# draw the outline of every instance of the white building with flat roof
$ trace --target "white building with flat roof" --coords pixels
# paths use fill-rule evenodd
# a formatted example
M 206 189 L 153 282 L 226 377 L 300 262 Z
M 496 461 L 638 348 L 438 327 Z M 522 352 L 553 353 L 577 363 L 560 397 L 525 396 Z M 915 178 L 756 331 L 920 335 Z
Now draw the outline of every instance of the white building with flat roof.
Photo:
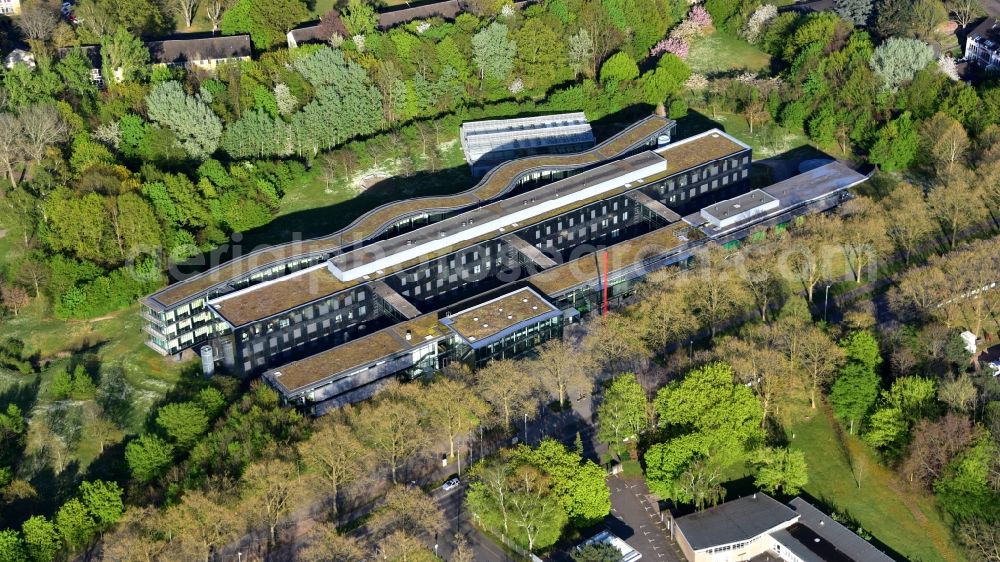
M 497 165 L 509 160 L 538 154 L 579 152 L 593 147 L 595 140 L 591 127 L 583 112 L 498 120 L 475 121 L 463 123 L 460 136 L 464 154 L 474 177 L 482 176 Z

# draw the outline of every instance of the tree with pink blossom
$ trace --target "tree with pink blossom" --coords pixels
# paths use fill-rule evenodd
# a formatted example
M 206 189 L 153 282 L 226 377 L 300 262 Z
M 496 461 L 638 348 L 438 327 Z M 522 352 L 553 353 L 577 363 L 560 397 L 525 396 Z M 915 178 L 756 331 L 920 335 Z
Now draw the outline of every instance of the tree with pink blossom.
M 699 27 L 701 29 L 706 29 L 712 25 L 712 20 L 711 16 L 703 6 L 699 5 L 695 5 L 689 12 L 688 16 L 688 20 Z
M 662 40 L 655 45 L 651 51 L 651 56 L 658 56 L 667 53 L 673 54 L 682 59 L 687 57 L 689 50 L 689 45 L 687 41 L 674 37 L 670 37 Z

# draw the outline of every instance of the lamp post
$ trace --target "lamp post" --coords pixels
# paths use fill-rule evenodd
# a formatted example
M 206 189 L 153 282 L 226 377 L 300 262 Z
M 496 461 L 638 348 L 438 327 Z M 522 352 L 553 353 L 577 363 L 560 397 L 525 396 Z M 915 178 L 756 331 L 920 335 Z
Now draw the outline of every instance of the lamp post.
M 693 359 L 693 339 L 690 339 L 689 342 L 689 359 Z
M 241 562 L 242 562 L 242 552 L 240 551 L 238 551 L 238 561 Z
M 827 314 L 828 302 L 829 290 L 831 286 L 830 284 L 827 284 L 825 288 L 824 309 L 824 323 L 827 319 Z
M 480 460 L 482 460 L 484 456 L 484 448 L 483 431 L 483 427 L 484 426 L 480 425 L 480 447 L 481 451 Z
M 525 436 L 524 441 L 527 446 L 528 442 L 528 415 L 526 412 L 524 415 L 524 420 Z

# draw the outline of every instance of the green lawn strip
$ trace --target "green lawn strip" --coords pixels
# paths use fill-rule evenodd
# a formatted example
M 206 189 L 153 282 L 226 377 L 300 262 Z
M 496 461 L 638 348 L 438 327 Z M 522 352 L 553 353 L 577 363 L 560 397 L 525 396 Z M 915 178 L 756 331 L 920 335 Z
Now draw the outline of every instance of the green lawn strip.
M 770 64 L 770 56 L 742 39 L 722 32 L 716 31 L 710 35 L 696 39 L 692 42 L 686 62 L 694 73 L 699 73 L 708 75 L 740 69 L 756 72 L 767 68 Z
M 809 470 L 809 482 L 803 491 L 852 518 L 872 534 L 876 540 L 911 560 L 924 562 L 964 560 L 962 556 L 952 545 L 946 525 L 934 508 L 933 497 L 913 489 L 899 480 L 891 470 L 883 466 L 868 449 L 855 438 L 845 435 L 845 445 L 841 444 L 829 415 L 819 411 L 808 420 L 797 423 L 791 429 L 791 447 L 805 452 Z M 852 461 L 860 474 L 860 489 L 851 466 Z M 849 461 L 847 449 L 855 460 Z

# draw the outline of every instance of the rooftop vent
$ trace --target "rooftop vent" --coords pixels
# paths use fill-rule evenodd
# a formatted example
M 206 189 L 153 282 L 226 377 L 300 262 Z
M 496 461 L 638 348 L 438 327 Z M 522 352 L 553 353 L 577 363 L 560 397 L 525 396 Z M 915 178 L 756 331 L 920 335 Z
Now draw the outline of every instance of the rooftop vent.
M 446 232 L 443 230 L 439 232 L 439 236 L 442 237 L 442 238 L 446 236 Z
M 482 326 L 484 328 L 488 328 L 489 326 L 489 324 L 487 323 L 483 323 Z
M 508 314 L 507 317 L 508 320 L 510 320 L 514 317 L 512 315 Z
M 532 308 L 532 310 L 536 310 L 539 308 L 535 305 L 533 305 Z
M 405 335 L 405 340 L 407 341 L 411 341 L 412 337 L 412 335 L 411 330 L 407 329 Z

